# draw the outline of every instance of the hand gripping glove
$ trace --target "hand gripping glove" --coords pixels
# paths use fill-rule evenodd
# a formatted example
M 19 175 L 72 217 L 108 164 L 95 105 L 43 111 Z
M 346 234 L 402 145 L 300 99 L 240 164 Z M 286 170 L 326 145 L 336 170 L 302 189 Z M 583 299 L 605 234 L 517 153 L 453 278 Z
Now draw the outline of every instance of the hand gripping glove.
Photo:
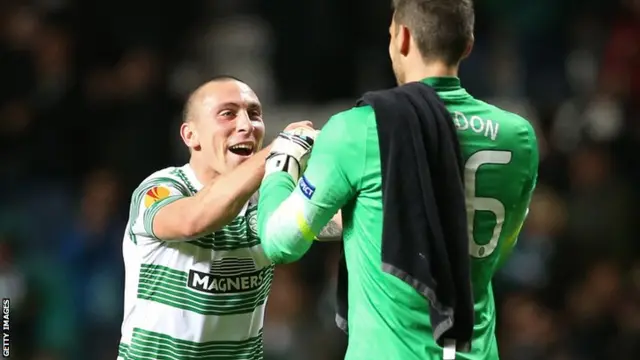
M 286 171 L 292 176 L 293 180 L 297 182 L 300 176 L 306 168 L 306 164 L 308 159 L 318 131 L 304 128 L 296 128 L 296 129 L 280 133 L 272 145 L 270 153 L 267 158 L 265 166 L 265 177 L 272 173 L 279 171 Z

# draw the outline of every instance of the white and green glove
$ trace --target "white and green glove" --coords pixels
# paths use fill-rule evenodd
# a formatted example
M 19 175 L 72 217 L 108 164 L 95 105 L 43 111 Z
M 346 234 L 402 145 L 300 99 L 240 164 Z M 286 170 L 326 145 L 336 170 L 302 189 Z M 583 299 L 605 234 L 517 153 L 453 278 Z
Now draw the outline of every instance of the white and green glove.
M 292 176 L 293 180 L 297 182 L 299 178 L 306 168 L 306 164 L 311 152 L 318 131 L 305 128 L 297 128 L 292 130 L 281 132 L 273 143 L 265 164 L 265 177 L 272 173 L 280 171 L 284 171 L 288 173 Z

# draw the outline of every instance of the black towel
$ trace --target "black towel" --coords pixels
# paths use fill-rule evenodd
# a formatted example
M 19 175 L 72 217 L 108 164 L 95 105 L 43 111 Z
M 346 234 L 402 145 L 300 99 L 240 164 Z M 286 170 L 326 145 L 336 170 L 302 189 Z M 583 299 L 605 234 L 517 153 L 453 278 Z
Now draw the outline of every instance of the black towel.
M 451 116 L 434 90 L 424 83 L 414 82 L 392 89 L 366 93 L 357 105 L 371 105 L 375 112 L 380 146 L 383 203 L 382 270 L 401 279 L 429 300 L 429 311 L 434 338 L 442 347 L 445 339 L 455 340 L 457 351 L 470 351 L 474 320 L 473 298 L 471 288 L 467 227 L 463 182 L 463 161 L 455 127 Z M 340 259 L 338 274 L 337 309 L 336 323 L 342 329 L 347 332 L 347 270 L 344 255 Z

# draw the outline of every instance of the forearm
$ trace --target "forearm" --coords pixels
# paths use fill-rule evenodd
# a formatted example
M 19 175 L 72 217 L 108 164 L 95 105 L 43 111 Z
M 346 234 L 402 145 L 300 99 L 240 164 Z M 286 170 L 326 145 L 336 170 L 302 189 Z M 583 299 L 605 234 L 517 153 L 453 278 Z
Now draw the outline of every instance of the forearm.
M 290 195 L 295 188 L 295 182 L 287 172 L 279 172 L 269 175 L 263 182 L 260 188 L 260 204 L 258 208 L 258 217 L 261 242 L 265 253 L 270 260 L 275 263 L 289 263 L 297 260 L 307 252 L 312 243 L 313 235 L 304 236 L 305 230 L 309 230 L 306 234 L 311 234 L 310 229 L 300 229 L 301 223 L 298 218 L 305 215 L 291 203 L 296 199 Z
M 204 187 L 193 199 L 190 223 L 195 234 L 210 233 L 220 229 L 234 219 L 249 199 L 258 189 L 264 174 L 264 164 L 270 148 L 266 148 L 257 153 L 228 174 L 221 175 L 210 184 Z
M 181 240 L 194 238 L 203 234 L 210 233 L 218 230 L 234 219 L 252 195 L 258 190 L 264 173 L 264 163 L 269 151 L 269 147 L 257 153 L 228 174 L 219 175 L 212 183 L 208 184 L 194 196 L 186 197 L 168 204 L 160 209 L 155 215 L 153 221 L 153 232 L 157 238 L 165 240 Z
M 314 240 L 330 222 L 332 218 L 353 195 L 356 190 L 350 181 L 351 173 L 362 174 L 361 161 L 352 159 L 362 156 L 360 146 L 364 141 L 357 140 L 357 147 L 347 140 L 367 131 L 358 131 L 345 127 L 346 124 L 359 123 L 361 121 L 343 121 L 339 119 L 325 126 L 314 142 L 314 147 L 305 170 L 299 180 L 283 169 L 274 172 L 266 176 L 261 185 L 258 209 L 258 228 L 263 249 L 273 263 L 286 263 L 298 260 L 308 251 Z M 322 235 L 331 235 L 335 238 L 338 232 L 335 221 Z M 346 159 L 352 160 L 348 167 L 341 163 Z M 271 168 L 267 166 L 267 173 Z M 347 167 L 350 173 L 346 172 Z

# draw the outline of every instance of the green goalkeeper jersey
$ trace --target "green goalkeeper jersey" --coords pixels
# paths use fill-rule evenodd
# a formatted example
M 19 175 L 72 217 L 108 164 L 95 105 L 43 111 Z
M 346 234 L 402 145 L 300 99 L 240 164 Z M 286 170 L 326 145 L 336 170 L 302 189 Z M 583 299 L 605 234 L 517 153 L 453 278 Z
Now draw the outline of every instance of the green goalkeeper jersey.
M 265 253 L 275 262 L 283 263 L 297 260 L 310 248 L 313 239 L 338 210 L 342 210 L 344 231 L 343 242 L 348 271 L 348 324 L 349 338 L 346 359 L 391 360 L 442 359 L 442 351 L 432 336 L 427 300 L 403 281 L 381 270 L 381 240 L 383 216 L 380 155 L 375 114 L 370 106 L 353 108 L 332 117 L 318 136 L 306 171 L 296 185 L 287 172 L 272 173 L 262 182 L 258 210 L 259 233 Z M 538 151 L 535 133 L 529 122 L 519 116 L 473 98 L 461 86 L 458 77 L 442 77 L 423 80 L 438 92 L 451 114 L 457 128 L 465 162 L 464 173 L 473 289 L 475 304 L 475 325 L 471 353 L 458 353 L 457 359 L 498 359 L 495 331 L 496 315 L 491 280 L 499 265 L 513 247 L 525 218 L 537 177 Z

